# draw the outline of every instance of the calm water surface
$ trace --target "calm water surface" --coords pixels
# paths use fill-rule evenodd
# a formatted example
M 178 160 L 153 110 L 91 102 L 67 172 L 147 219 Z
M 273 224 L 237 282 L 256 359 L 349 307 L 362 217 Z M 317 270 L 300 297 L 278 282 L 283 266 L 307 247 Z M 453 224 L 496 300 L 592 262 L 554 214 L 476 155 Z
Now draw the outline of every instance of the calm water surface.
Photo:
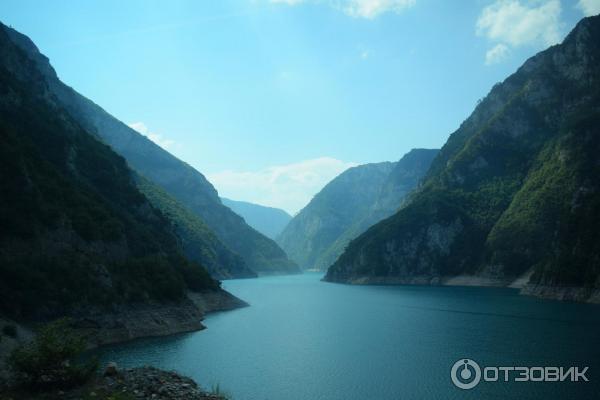
M 600 397 L 600 306 L 546 301 L 518 295 L 515 290 L 453 287 L 368 287 L 321 283 L 319 274 L 225 281 L 225 289 L 250 303 L 251 307 L 209 316 L 205 321 L 208 329 L 194 333 L 162 338 L 140 340 L 103 349 L 102 361 L 114 361 L 125 367 L 149 364 L 189 375 L 206 388 L 218 384 L 236 400 L 336 400 L 469 399 L 591 399 Z M 465 356 L 487 366 L 589 366 L 588 383 L 481 383 L 470 391 L 459 390 L 452 385 L 449 372 L 455 361 Z

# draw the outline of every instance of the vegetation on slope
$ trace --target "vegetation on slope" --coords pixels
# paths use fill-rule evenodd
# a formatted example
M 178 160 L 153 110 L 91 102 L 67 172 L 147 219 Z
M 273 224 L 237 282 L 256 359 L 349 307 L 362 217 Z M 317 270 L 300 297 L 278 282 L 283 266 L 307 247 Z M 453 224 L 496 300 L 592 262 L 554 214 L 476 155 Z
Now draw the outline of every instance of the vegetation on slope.
M 583 19 L 561 45 L 552 47 L 530 59 L 514 74 L 502 83 L 495 86 L 473 113 L 450 138 L 434 162 L 422 187 L 397 214 L 373 227 L 351 243 L 347 250 L 329 270 L 326 279 L 334 281 L 380 280 L 434 282 L 449 276 L 471 274 L 507 282 L 532 270 L 531 284 L 598 288 L 600 284 L 598 265 L 600 250 L 595 229 L 600 215 L 598 170 L 600 98 L 600 16 Z
M 292 218 L 287 212 L 281 209 L 259 205 L 247 202 L 221 198 L 224 205 L 228 207 L 243 218 L 247 224 L 269 238 L 274 239 L 279 235 Z
M 395 163 L 368 164 L 350 169 L 334 179 L 290 222 L 278 240 L 287 253 L 305 268 L 327 269 L 340 255 L 351 240 L 363 233 L 366 229 L 397 211 L 406 197 L 418 184 L 427 171 L 438 150 L 420 149 L 413 149 Z
M 249 269 L 242 258 L 227 248 L 214 234 L 198 216 L 187 209 L 165 191 L 147 179 L 137 175 L 137 185 L 139 189 L 148 199 L 152 205 L 158 209 L 174 223 L 176 231 L 181 240 L 181 244 L 186 256 L 191 260 L 195 261 L 204 266 L 215 279 L 222 279 L 256 277 L 256 273 Z
M 1 25 L 12 41 L 22 49 L 41 75 L 40 77 L 60 104 L 76 122 L 88 131 L 95 134 L 126 159 L 130 166 L 145 177 L 161 187 L 184 206 L 199 217 L 227 247 L 242 257 L 250 269 L 259 273 L 282 273 L 299 272 L 298 267 L 290 260 L 274 241 L 261 234 L 246 224 L 243 219 L 222 204 L 215 189 L 201 173 L 172 155 L 147 138 L 121 122 L 92 102 L 61 82 L 46 57 L 41 54 L 29 38 L 5 26 Z
M 0 157 L 2 164 L 0 171 L 0 312 L 18 318 L 59 316 L 74 310 L 90 306 L 105 307 L 124 302 L 176 301 L 182 298 L 187 290 L 215 289 L 219 286 L 202 267 L 187 260 L 180 252 L 170 221 L 152 207 L 138 190 L 124 159 L 89 134 L 58 105 L 32 61 L 0 29 L 0 128 L 1 136 Z
M 297 262 L 305 269 L 315 268 L 319 262 L 321 256 L 355 221 L 363 216 L 374 202 L 381 187 L 394 166 L 392 162 L 368 164 L 351 168 L 345 171 L 331 181 L 318 193 L 314 197 L 309 204 L 295 216 L 278 238 L 278 242 L 291 258 Z
M 22 49 L 38 71 L 49 90 L 77 123 L 90 132 L 94 133 L 126 159 L 129 165 L 142 175 L 161 187 L 184 206 L 201 218 L 223 243 L 230 249 L 242 257 L 250 269 L 259 272 L 298 272 L 298 268 L 274 242 L 247 225 L 243 219 L 222 204 L 215 189 L 201 173 L 172 155 L 150 140 L 107 113 L 103 109 L 61 82 L 46 57 L 41 54 L 30 39 L 10 28 L 0 24 L 3 29 L 14 43 Z

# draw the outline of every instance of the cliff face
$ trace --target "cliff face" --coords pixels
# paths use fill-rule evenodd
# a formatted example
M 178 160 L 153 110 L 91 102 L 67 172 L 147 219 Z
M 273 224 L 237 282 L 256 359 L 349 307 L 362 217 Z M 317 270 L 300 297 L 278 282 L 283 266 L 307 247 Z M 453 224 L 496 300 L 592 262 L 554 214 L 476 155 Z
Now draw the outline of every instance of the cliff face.
M 598 156 L 600 143 L 600 16 L 583 19 L 561 45 L 554 46 L 529 59 L 519 70 L 494 88 L 442 148 L 420 189 L 398 213 L 373 227 L 355 240 L 329 270 L 326 279 L 330 281 L 357 283 L 454 283 L 460 281 L 504 285 L 517 281 L 526 293 L 559 297 L 594 300 L 600 283 L 600 237 L 596 228 L 600 218 L 600 165 Z
M 275 243 L 246 224 L 243 219 L 222 204 L 215 189 L 200 172 L 175 157 L 109 114 L 97 105 L 60 81 L 48 60 L 27 37 L 3 25 L 2 29 L 17 46 L 25 53 L 39 73 L 48 90 L 68 113 L 70 117 L 89 132 L 94 134 L 127 160 L 128 164 L 143 176 L 162 188 L 185 207 L 198 216 L 228 248 L 242 257 L 249 268 L 257 273 L 288 273 L 299 272 L 298 268 Z M 231 270 L 230 275 L 237 276 L 237 271 Z M 220 252 L 225 250 L 216 248 L 211 251 Z M 242 276 L 247 276 L 246 272 L 242 272 Z
M 291 220 L 277 240 L 288 254 L 304 268 L 313 268 L 324 270 L 334 262 L 350 241 L 359 235 L 372 225 L 397 211 L 404 199 L 416 186 L 427 170 L 437 150 L 415 149 L 404 156 L 399 162 L 393 163 L 388 162 L 362 165 L 350 169 L 341 174 L 324 187 L 302 211 Z

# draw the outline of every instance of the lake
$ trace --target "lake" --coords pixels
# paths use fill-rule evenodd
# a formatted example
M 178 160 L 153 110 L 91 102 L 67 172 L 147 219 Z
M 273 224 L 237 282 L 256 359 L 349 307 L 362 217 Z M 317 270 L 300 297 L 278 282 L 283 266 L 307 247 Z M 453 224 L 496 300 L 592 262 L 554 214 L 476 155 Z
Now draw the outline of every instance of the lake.
M 597 398 L 600 388 L 600 306 L 543 300 L 518 295 L 517 290 L 497 288 L 406 286 L 352 286 L 321 282 L 321 273 L 225 281 L 224 288 L 250 303 L 250 307 L 208 316 L 205 321 L 207 330 L 168 337 L 145 339 L 103 348 L 102 362 L 115 361 L 123 368 L 148 364 L 186 374 L 208 389 L 217 384 L 236 400 L 359 400 L 436 399 L 577 399 Z M 589 367 L 586 375 L 590 382 L 481 382 L 472 390 L 460 390 L 451 383 L 450 370 L 453 364 L 463 358 L 473 359 L 481 366 L 522 366 Z

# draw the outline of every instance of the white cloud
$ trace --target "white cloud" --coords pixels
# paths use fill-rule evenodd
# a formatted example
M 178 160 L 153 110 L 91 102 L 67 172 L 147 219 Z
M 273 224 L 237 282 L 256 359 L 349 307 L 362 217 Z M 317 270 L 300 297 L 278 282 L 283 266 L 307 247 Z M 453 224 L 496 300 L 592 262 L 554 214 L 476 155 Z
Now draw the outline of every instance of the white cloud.
M 161 134 L 150 132 L 147 126 L 142 122 L 135 122 L 127 125 L 143 135 L 147 137 L 155 143 L 166 150 L 170 148 L 175 145 L 175 141 L 165 138 Z
M 346 13 L 351 16 L 372 19 L 382 14 L 389 12 L 399 13 L 415 5 L 417 0 L 348 0 L 343 8 Z
M 294 6 L 303 3 L 324 3 L 336 9 L 338 9 L 350 16 L 358 18 L 374 19 L 380 15 L 390 12 L 393 13 L 400 13 L 406 9 L 416 5 L 416 0 L 269 0 L 270 3 L 277 3 L 290 5 Z
M 600 0 L 580 0 L 577 4 L 577 8 L 578 8 L 582 11 L 585 16 L 589 16 L 596 15 L 600 13 Z
M 493 40 L 505 42 L 513 46 L 517 46 L 542 42 L 545 46 L 558 43 L 561 39 L 559 21 L 561 6 L 559 0 L 551 0 L 541 3 L 537 2 L 529 4 L 514 0 L 508 1 L 502 0 L 496 2 L 489 6 L 484 8 L 477 22 L 477 33 Z M 536 8 L 535 4 L 539 4 Z
M 485 65 L 492 65 L 500 62 L 504 60 L 508 56 L 509 50 L 508 46 L 502 43 L 495 46 L 486 52 L 485 61 Z
M 228 170 L 206 175 L 208 179 L 217 189 L 221 196 L 237 200 L 248 201 L 263 205 L 281 208 L 293 214 L 297 212 L 307 204 L 312 198 L 317 193 L 331 180 L 345 170 L 357 164 L 328 157 L 323 157 L 290 164 L 272 166 L 256 171 L 236 171 Z
M 498 62 L 507 56 L 509 47 L 518 47 L 526 45 L 539 45 L 548 46 L 558 43 L 561 39 L 561 24 L 560 20 L 561 10 L 560 0 L 498 0 L 483 9 L 476 23 L 476 33 L 498 44 L 486 53 L 486 64 L 490 64 L 487 59 Z

